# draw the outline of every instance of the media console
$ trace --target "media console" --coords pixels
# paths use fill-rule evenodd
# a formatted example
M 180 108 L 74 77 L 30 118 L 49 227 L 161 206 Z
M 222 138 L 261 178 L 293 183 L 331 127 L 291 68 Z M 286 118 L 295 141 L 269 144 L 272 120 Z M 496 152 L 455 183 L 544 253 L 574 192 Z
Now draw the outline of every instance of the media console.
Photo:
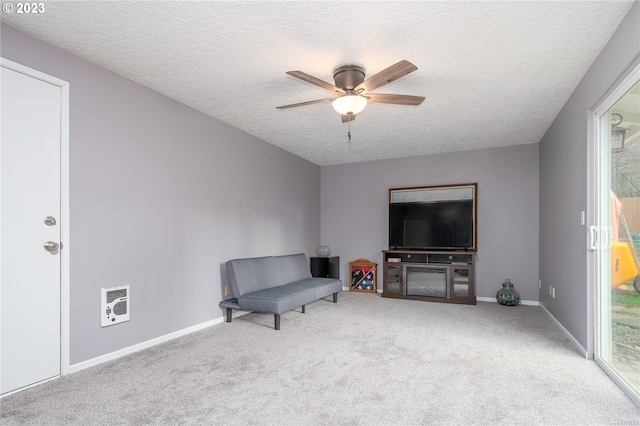
M 415 251 L 383 250 L 383 297 L 466 304 L 476 304 L 475 291 L 475 275 L 474 271 L 475 253 L 452 251 Z

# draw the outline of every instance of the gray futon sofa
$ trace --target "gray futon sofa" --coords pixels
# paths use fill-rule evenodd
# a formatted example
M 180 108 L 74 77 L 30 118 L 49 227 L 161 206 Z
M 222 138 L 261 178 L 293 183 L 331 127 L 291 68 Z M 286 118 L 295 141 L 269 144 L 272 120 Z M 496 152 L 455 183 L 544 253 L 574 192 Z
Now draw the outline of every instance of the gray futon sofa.
M 342 290 L 342 282 L 338 279 L 312 277 L 305 253 L 290 255 L 236 259 L 227 261 L 226 266 L 233 298 L 220 301 L 220 307 L 226 310 L 226 322 L 232 322 L 232 309 L 274 314 L 274 329 L 280 330 L 280 314 L 300 306 L 305 313 L 305 305 L 333 294 L 333 302 L 337 304 L 337 293 Z

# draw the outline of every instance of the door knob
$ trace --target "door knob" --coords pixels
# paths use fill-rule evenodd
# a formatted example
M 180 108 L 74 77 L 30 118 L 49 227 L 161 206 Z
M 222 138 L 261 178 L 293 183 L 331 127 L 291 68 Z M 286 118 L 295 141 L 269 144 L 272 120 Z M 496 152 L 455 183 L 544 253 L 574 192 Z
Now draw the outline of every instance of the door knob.
M 51 241 L 47 241 L 44 245 L 44 249 L 53 255 L 57 254 L 57 251 L 58 253 L 60 247 L 59 244 Z

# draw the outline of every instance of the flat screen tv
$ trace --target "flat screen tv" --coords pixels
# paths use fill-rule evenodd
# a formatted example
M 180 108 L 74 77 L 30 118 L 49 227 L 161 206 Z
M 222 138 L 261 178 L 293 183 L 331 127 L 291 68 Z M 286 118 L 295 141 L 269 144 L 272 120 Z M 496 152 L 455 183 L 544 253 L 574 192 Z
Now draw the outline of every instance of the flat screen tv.
M 455 250 L 476 251 L 475 230 L 476 207 L 475 202 L 476 184 L 463 186 L 470 191 L 457 192 L 458 187 L 435 187 L 400 189 L 390 190 L 389 217 L 389 247 L 392 251 L 396 249 L 413 250 Z M 405 191 L 398 194 L 393 191 Z

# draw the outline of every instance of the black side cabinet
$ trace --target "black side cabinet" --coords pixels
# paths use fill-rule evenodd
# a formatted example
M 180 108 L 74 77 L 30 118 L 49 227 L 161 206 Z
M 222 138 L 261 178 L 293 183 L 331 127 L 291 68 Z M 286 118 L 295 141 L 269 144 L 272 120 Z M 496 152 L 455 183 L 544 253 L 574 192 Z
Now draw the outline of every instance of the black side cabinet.
M 334 278 L 339 279 L 340 275 L 339 256 L 333 257 L 310 257 L 310 267 L 311 273 L 313 277 L 319 277 Z

